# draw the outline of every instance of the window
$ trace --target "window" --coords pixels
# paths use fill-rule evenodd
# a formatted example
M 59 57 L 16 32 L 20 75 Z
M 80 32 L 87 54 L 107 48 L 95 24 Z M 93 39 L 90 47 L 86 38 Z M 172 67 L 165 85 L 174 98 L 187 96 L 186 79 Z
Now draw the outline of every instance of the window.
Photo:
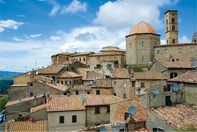
M 76 80 L 74 80 L 74 85 L 76 82 Z
M 59 116 L 59 123 L 64 123 L 64 116 Z
M 124 88 L 126 87 L 126 82 L 123 82 Z
M 130 49 L 131 47 L 131 42 L 130 44 Z
M 141 87 L 145 87 L 145 83 L 141 83 Z
M 56 82 L 59 83 L 59 81 Z
M 65 81 L 65 84 L 67 84 L 67 81 Z
M 114 60 L 116 60 L 116 57 L 114 57 Z
M 114 93 L 114 96 L 116 96 L 116 93 Z
M 45 76 L 48 77 L 49 79 L 49 76 Z
M 174 59 L 172 59 L 172 62 L 174 62 Z
M 99 126 L 101 124 L 97 123 L 99 124 L 95 124 L 95 126 Z
M 33 86 L 33 83 L 30 83 L 30 86 Z
M 166 20 L 166 24 L 168 24 L 168 20 Z
M 96 90 L 96 95 L 100 95 L 100 90 Z
M 178 50 L 178 53 L 181 53 L 182 51 L 180 47 Z
M 172 102 L 170 96 L 166 96 L 165 100 L 166 102 L 166 106 L 171 106 L 172 104 Z
M 53 81 L 55 81 L 55 76 L 52 76 Z
M 87 94 L 90 94 L 90 92 L 87 92 Z
M 165 49 L 165 53 L 168 53 L 168 49 Z
M 68 61 L 69 59 L 67 56 L 66 60 Z
M 160 52 L 160 50 L 157 50 L 157 54 L 161 53 Z
M 135 82 L 133 80 L 132 85 L 133 88 L 135 86 Z
M 144 42 L 142 40 L 142 47 L 144 47 Z
M 170 91 L 170 85 L 165 86 L 163 87 L 163 91 L 168 92 Z
M 63 59 L 61 58 L 60 56 L 59 60 Z
M 172 43 L 174 44 L 175 43 L 175 39 L 172 39 Z
M 100 108 L 101 107 L 97 106 L 95 108 L 95 114 L 99 114 L 100 112 Z
M 126 99 L 126 94 L 123 94 L 123 99 Z
M 144 61 L 144 55 L 142 58 L 142 61 Z
M 171 74 L 170 72 L 170 79 L 177 77 L 177 73 L 176 72 L 172 72 Z
M 179 59 L 175 60 L 178 61 L 179 61 Z
M 181 98 L 183 98 L 183 93 L 181 93 Z
M 107 113 L 110 113 L 110 106 L 107 106 Z
M 78 95 L 78 91 L 76 91 L 76 95 Z
M 99 58 L 101 57 L 97 57 L 97 60 L 101 59 Z
M 33 92 L 30 92 L 30 97 L 33 97 Z
M 174 16 L 174 14 L 171 15 Z
M 172 23 L 175 23 L 175 19 L 173 17 L 172 19 Z
M 85 57 L 84 56 L 83 61 L 85 61 Z
M 190 52 L 193 52 L 194 50 L 192 46 L 190 49 Z
M 89 57 L 88 56 L 87 61 L 89 61 Z
M 114 81 L 114 86 L 116 86 L 116 81 Z
M 164 130 L 159 128 L 153 128 L 153 132 L 164 132 Z
M 175 26 L 172 26 L 172 31 L 175 31 Z
M 103 60 L 105 60 L 105 57 L 103 57 Z
M 60 81 L 60 84 L 63 84 L 63 81 Z
M 79 58 L 79 61 L 81 61 L 81 58 Z
M 109 57 L 109 60 L 111 60 L 111 57 Z
M 72 123 L 76 123 L 77 121 L 77 115 L 72 115 Z

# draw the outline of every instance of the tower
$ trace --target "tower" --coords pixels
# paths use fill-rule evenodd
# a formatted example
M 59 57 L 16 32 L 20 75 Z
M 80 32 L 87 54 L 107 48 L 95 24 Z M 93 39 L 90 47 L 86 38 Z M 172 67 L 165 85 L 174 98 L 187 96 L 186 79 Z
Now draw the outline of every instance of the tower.
M 166 44 L 178 44 L 178 19 L 177 12 L 179 11 L 175 10 L 168 10 L 165 14 L 165 28 L 166 40 Z

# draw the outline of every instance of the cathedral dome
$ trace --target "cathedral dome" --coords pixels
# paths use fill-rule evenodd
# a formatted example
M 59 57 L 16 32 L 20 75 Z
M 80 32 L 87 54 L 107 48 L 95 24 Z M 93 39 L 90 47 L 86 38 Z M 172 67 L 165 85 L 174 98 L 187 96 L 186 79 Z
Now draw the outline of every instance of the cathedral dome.
M 141 33 L 150 33 L 157 34 L 157 33 L 153 27 L 149 24 L 145 22 L 141 21 L 143 22 L 141 22 L 134 26 L 129 35 L 131 35 Z

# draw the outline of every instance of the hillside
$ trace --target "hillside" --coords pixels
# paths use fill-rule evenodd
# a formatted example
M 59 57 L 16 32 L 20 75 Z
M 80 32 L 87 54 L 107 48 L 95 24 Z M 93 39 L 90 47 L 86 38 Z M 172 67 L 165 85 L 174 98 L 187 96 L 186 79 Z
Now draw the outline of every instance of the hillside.
M 19 75 L 23 73 L 21 72 L 14 72 L 4 71 L 0 71 L 0 94 L 5 93 L 7 93 L 7 91 L 9 87 L 9 86 L 13 84 L 13 77 Z

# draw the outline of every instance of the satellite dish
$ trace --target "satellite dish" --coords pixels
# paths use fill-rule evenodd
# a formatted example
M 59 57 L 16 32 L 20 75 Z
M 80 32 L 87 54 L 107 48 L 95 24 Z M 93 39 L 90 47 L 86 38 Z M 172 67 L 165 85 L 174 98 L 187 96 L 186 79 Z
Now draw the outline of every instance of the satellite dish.
M 127 65 L 126 68 L 129 69 L 129 65 Z
M 160 92 L 159 89 L 157 89 L 157 88 L 153 90 L 153 93 L 159 93 Z
M 107 131 L 105 127 L 103 125 L 100 129 L 100 131 L 105 132 Z
M 121 70 L 122 69 L 118 70 L 121 71 Z
M 84 99 L 84 97 L 81 97 L 81 101 L 85 100 Z
M 32 73 L 30 72 L 27 74 L 30 75 Z
M 36 72 L 36 74 L 37 76 L 39 72 Z
M 192 68 L 195 68 L 196 66 L 195 62 L 194 64 L 193 62 L 191 65 Z
M 174 91 L 178 91 L 179 89 L 179 85 L 175 84 L 172 86 L 172 90 Z
M 192 60 L 195 61 L 197 61 L 197 59 Z
M 152 64 L 152 62 L 149 62 L 149 64 Z
M 134 106 L 130 106 L 128 110 L 128 111 L 131 115 L 135 115 L 137 111 L 136 107 Z

